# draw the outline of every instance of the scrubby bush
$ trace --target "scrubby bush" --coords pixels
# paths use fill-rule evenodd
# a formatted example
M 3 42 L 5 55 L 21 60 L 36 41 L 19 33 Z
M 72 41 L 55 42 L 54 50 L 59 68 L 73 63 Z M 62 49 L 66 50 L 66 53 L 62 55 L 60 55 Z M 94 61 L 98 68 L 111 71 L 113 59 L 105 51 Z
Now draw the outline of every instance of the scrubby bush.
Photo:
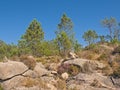
M 55 86 L 57 89 L 58 90 L 67 90 L 66 87 L 66 81 L 64 80 L 59 79 L 55 85 Z
M 62 58 L 60 56 L 54 55 L 56 56 L 45 56 L 37 58 L 36 57 L 36 62 L 40 62 L 44 65 L 52 63 L 59 63 Z
M 26 87 L 30 88 L 28 87 L 39 86 L 40 88 L 44 88 L 46 90 L 48 89 L 46 82 L 42 80 L 39 78 L 35 78 L 35 79 L 28 77 L 24 78 L 21 82 L 23 87 L 24 86 Z
M 98 57 L 98 60 L 101 61 L 107 61 L 109 59 L 109 55 L 105 53 L 104 53 L 99 56 L 101 57 Z
M 107 76 L 111 75 L 113 72 L 112 68 L 108 65 L 105 66 L 107 67 L 102 68 L 102 73 Z
M 81 68 L 79 66 L 70 64 L 62 64 L 62 65 L 58 67 L 58 73 L 61 74 L 65 72 L 66 72 L 71 76 L 77 75 L 80 71 L 81 73 Z
M 28 68 L 33 70 L 36 64 L 36 62 L 33 56 L 22 55 L 20 58 L 20 61 L 24 63 Z
M 69 72 L 68 73 L 73 76 L 77 75 L 80 71 L 81 73 L 81 68 L 80 67 L 75 65 L 71 65 L 70 68 Z

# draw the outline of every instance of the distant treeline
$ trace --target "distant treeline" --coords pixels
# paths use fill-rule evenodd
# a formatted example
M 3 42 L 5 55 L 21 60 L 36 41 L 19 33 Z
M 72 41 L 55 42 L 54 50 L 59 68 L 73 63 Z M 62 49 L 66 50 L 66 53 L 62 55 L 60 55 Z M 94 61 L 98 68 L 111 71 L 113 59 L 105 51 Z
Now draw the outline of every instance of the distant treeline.
M 78 52 L 82 49 L 82 45 L 79 43 L 78 42 L 75 37 L 75 33 L 73 29 L 73 23 L 69 17 L 68 18 L 66 14 L 63 14 L 60 20 L 60 22 L 57 26 L 57 30 L 55 32 L 56 36 L 53 40 L 49 41 L 45 40 L 44 37 L 44 32 L 40 23 L 35 19 L 31 22 L 25 33 L 25 34 L 22 35 L 20 40 L 19 40 L 17 45 L 13 44 L 7 44 L 1 40 L 0 41 L 0 58 L 4 58 L 5 56 L 9 57 L 16 56 L 27 55 L 25 54 L 33 55 L 37 57 L 44 56 L 44 55 L 47 56 L 56 55 L 67 56 L 70 51 Z M 109 34 L 105 36 L 106 35 L 98 35 L 95 30 L 88 30 L 85 32 L 84 32 L 83 36 L 82 36 L 84 40 L 85 40 L 88 45 L 89 46 L 99 42 L 99 43 L 103 43 L 107 42 L 112 43 L 119 43 L 120 39 L 120 25 L 116 20 L 115 18 L 111 17 L 110 18 L 106 18 L 101 21 L 102 26 L 108 29 L 109 33 Z

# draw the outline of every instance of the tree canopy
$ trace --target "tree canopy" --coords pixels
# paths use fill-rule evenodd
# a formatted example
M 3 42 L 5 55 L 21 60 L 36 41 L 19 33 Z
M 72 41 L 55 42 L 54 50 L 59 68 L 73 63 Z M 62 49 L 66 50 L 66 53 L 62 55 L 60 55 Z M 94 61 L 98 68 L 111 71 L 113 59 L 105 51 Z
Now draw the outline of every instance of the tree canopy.
M 63 15 L 59 24 L 58 25 L 58 30 L 56 32 L 56 38 L 59 49 L 59 52 L 65 55 L 71 50 L 73 49 L 74 45 L 74 37 L 73 24 L 70 18 L 66 16 L 68 15 L 64 14 Z
M 98 37 L 97 33 L 93 30 L 89 30 L 85 32 L 84 31 L 83 37 L 84 39 L 89 45 L 94 43 L 95 41 Z
M 35 18 L 30 24 L 26 31 L 24 35 L 22 35 L 21 40 L 19 42 L 19 46 L 21 49 L 20 53 L 21 52 L 22 52 L 24 53 L 22 54 L 27 53 L 35 55 L 39 52 L 38 51 L 37 46 L 43 41 L 44 37 L 44 33 L 40 24 Z

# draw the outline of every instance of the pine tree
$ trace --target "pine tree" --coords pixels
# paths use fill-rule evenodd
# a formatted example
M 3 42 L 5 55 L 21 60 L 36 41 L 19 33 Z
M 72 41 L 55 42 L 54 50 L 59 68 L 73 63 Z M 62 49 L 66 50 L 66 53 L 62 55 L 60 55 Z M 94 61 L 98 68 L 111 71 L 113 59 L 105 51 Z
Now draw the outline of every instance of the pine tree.
M 68 15 L 64 14 L 63 15 L 61 19 L 61 21 L 58 25 L 58 30 L 56 32 L 56 38 L 59 49 L 59 52 L 63 54 L 63 55 L 67 55 L 68 52 L 73 49 L 74 45 L 74 35 L 73 28 L 73 24 L 70 18 L 66 16 Z
M 93 44 L 98 37 L 97 33 L 93 30 L 89 30 L 85 32 L 84 33 L 83 37 L 86 42 L 88 42 L 89 45 Z
M 44 33 L 40 24 L 35 18 L 30 24 L 24 35 L 22 35 L 21 40 L 19 42 L 19 47 L 21 48 L 20 53 L 25 54 L 31 54 L 36 55 L 38 50 L 37 48 L 40 43 L 44 40 Z

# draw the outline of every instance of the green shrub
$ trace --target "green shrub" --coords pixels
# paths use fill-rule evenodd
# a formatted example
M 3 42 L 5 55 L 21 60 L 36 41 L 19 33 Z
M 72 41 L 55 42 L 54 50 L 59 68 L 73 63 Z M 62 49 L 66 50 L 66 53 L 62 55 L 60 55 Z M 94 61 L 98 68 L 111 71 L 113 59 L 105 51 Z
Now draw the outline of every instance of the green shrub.
M 119 40 L 115 39 L 111 40 L 110 44 L 119 44 Z

